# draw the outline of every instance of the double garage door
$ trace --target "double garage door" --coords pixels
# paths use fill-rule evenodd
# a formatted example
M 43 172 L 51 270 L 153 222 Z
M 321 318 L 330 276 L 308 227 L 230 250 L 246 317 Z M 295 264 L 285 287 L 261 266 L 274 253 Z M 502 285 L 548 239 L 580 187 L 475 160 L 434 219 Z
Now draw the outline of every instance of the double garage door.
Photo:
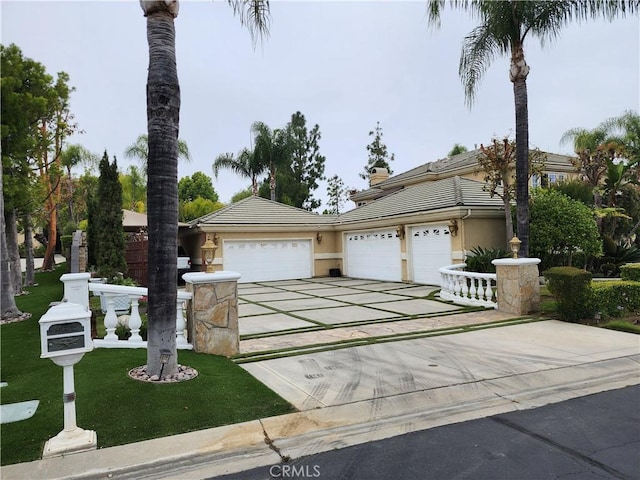
M 345 258 L 346 274 L 351 277 L 391 281 L 402 281 L 402 259 L 400 239 L 394 228 L 376 230 L 356 232 L 349 232 L 345 234 Z M 406 230 L 410 279 L 417 283 L 440 285 L 440 279 L 439 268 L 451 263 L 451 236 L 447 225 L 416 225 Z
M 223 266 L 224 270 L 237 272 L 241 274 L 240 283 L 262 281 L 308 278 L 313 277 L 311 240 L 288 240 L 240 241 L 224 240 L 223 245 Z

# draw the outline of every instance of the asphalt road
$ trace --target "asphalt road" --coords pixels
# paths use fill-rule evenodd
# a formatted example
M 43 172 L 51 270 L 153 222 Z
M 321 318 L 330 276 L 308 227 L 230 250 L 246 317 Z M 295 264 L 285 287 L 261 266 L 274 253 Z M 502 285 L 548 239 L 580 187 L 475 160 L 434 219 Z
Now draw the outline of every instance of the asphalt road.
M 604 479 L 640 479 L 640 385 L 578 398 L 534 409 L 509 413 L 407 434 L 387 439 L 291 460 L 287 463 L 273 465 L 215 478 L 234 480 L 291 479 L 346 480 L 384 480 L 515 479 L 552 479 L 575 480 Z

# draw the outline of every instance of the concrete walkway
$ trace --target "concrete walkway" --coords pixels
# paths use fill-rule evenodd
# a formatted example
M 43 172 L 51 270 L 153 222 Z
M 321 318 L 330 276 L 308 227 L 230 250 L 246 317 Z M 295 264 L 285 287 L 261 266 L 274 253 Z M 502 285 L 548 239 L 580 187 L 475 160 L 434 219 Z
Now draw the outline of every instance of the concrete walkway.
M 278 464 L 284 457 L 295 458 L 451 423 L 540 406 L 572 398 L 640 383 L 640 338 L 636 335 L 555 321 L 495 324 L 495 320 L 506 320 L 496 312 L 455 313 L 456 307 L 425 298 L 433 288 L 343 279 L 315 279 L 311 281 L 240 285 L 240 327 L 245 335 L 240 348 L 251 356 L 289 342 L 293 348 L 304 348 L 303 339 L 325 342 L 325 335 L 340 332 L 339 339 L 359 331 L 375 339 L 378 327 L 422 333 L 433 321 L 462 334 L 430 336 L 309 353 L 242 364 L 244 368 L 297 407 L 300 412 L 74 455 L 2 467 L 2 479 L 77 478 L 181 478 L 208 478 L 261 466 Z M 365 322 L 351 312 L 383 312 L 385 316 Z M 499 327 L 474 330 L 468 327 L 484 322 Z M 425 303 L 426 311 L 415 313 L 416 301 Z M 268 320 L 270 315 L 283 315 L 273 322 Z M 333 315 L 332 309 L 342 309 L 341 316 Z M 303 322 L 291 328 L 293 320 Z M 312 313 L 325 310 L 325 316 Z M 356 299 L 367 298 L 361 305 Z

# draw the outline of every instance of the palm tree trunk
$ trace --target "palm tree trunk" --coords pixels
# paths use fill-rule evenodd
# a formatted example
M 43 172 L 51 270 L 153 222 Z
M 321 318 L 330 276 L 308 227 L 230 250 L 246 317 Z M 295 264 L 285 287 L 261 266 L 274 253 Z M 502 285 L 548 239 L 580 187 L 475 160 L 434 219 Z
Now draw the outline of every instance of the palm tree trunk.
M 270 199 L 275 202 L 276 198 L 276 173 L 274 164 L 272 162 L 270 169 Z
M 177 4 L 175 12 L 162 1 L 140 2 L 147 18 L 147 36 L 149 48 L 149 65 L 147 85 L 148 150 L 148 183 L 147 187 L 148 209 L 148 289 L 149 293 L 148 310 L 148 330 L 147 371 L 149 375 L 169 375 L 177 373 L 176 325 L 178 200 L 177 177 L 180 92 L 176 66 L 174 17 L 177 13 Z M 161 350 L 170 352 L 169 362 L 163 366 L 160 360 Z
M 2 168 L 0 168 L 0 318 L 3 319 L 15 318 L 23 314 L 17 307 L 15 301 L 9 266 L 9 259 L 7 253 L 6 242 L 3 189 Z
M 33 286 L 35 283 L 34 257 L 33 252 L 33 232 L 31 222 L 31 216 L 28 212 L 23 215 L 23 226 L 25 234 L 25 255 L 26 267 L 24 283 L 25 286 Z
M 524 59 L 524 53 L 521 45 L 512 51 L 510 78 L 513 83 L 515 110 L 516 136 L 516 197 L 517 219 L 517 235 L 521 242 L 519 254 L 520 257 L 528 257 L 529 253 L 529 157 L 528 101 L 526 79 L 529 69 Z

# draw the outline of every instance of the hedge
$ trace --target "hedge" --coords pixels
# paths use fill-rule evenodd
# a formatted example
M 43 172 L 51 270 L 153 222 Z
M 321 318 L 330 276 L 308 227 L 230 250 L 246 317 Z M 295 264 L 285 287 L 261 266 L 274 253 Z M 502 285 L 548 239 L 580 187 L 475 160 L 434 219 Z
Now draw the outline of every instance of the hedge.
M 549 290 L 558 302 L 557 311 L 561 319 L 574 322 L 581 319 L 592 318 L 596 310 L 593 304 L 590 283 L 593 275 L 585 270 L 572 267 L 554 267 L 542 273 L 548 282 L 548 286 Z
M 602 317 L 617 317 L 629 312 L 635 312 L 640 311 L 640 282 L 628 281 L 607 281 L 605 282 L 594 282 L 591 286 L 591 302 L 596 311 L 600 313 Z
M 633 263 L 629 264 L 625 264 L 620 267 L 621 275 L 621 279 L 623 280 L 640 282 L 640 263 Z

